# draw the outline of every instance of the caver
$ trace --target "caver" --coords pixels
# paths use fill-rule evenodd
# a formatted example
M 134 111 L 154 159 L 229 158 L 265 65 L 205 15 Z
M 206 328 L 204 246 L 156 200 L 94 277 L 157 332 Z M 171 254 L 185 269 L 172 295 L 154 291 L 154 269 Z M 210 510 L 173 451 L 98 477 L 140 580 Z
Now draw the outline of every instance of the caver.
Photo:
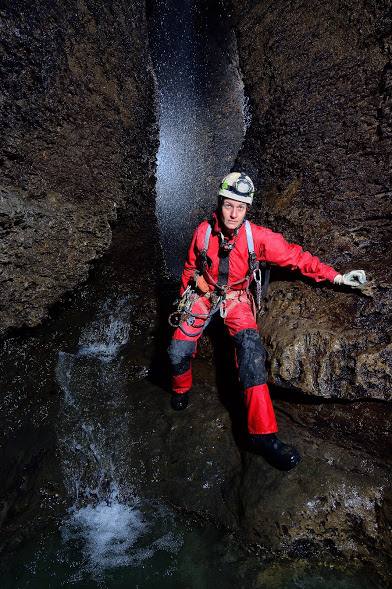
M 266 281 L 265 270 L 266 265 L 274 265 L 296 270 L 317 282 L 324 281 L 360 288 L 367 282 L 364 270 L 354 270 L 342 275 L 296 244 L 287 242 L 282 234 L 252 223 L 246 219 L 246 214 L 253 201 L 254 187 L 250 178 L 243 173 L 233 172 L 224 178 L 220 186 L 217 208 L 210 221 L 204 221 L 196 228 L 189 249 L 181 279 L 180 301 L 177 309 L 170 320 L 175 329 L 168 351 L 172 369 L 172 392 L 171 404 L 173 409 L 182 410 L 187 407 L 192 383 L 191 361 L 196 352 L 197 341 L 214 314 L 219 314 L 234 342 L 239 378 L 244 393 L 250 449 L 261 454 L 274 466 L 283 470 L 289 470 L 297 465 L 301 457 L 294 447 L 280 441 L 276 434 L 278 428 L 268 388 L 265 361 L 266 354 L 258 332 L 256 320 L 256 306 L 260 304 L 260 300 L 255 301 L 249 287 L 254 280 L 259 299 Z

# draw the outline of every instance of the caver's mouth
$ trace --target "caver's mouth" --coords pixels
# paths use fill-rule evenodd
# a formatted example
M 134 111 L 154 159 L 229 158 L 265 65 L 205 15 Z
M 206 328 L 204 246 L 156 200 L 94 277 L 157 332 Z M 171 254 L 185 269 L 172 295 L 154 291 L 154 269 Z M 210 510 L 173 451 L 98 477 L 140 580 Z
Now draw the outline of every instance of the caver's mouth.
M 240 223 L 237 221 L 228 221 L 227 220 L 226 225 L 229 226 L 234 229 L 238 227 Z

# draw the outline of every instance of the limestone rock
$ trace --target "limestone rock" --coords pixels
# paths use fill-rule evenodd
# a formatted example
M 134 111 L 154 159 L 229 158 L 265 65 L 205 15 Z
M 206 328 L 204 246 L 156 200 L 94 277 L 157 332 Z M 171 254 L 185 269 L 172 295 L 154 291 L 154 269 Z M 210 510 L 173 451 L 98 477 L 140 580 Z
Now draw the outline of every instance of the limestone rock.
M 7 1 L 0 10 L 2 43 L 1 54 L 0 94 L 2 107 L 0 121 L 0 285 L 2 293 L 0 311 L 0 333 L 23 326 L 35 326 L 47 315 L 48 307 L 85 278 L 91 262 L 103 254 L 111 242 L 111 224 L 120 216 L 128 216 L 130 226 L 138 227 L 141 212 L 154 207 L 152 192 L 154 163 L 157 138 L 154 108 L 154 84 L 148 51 L 144 1 L 128 3 L 117 0 L 109 5 L 102 2 L 68 0 L 64 2 L 46 0 L 37 4 Z
M 252 120 L 237 164 L 254 178 L 258 193 L 255 200 L 254 220 L 284 234 L 289 241 L 296 242 L 341 272 L 363 267 L 373 286 L 362 294 L 339 288 L 313 284 L 287 272 L 275 272 L 266 314 L 260 322 L 271 356 L 271 376 L 276 383 L 301 389 L 304 393 L 326 397 L 390 399 L 391 381 L 390 353 L 392 292 L 392 232 L 391 228 L 392 196 L 390 185 L 392 144 L 391 75 L 390 51 L 392 42 L 390 3 L 343 2 L 255 1 L 229 3 L 238 39 L 240 63 L 251 108 Z
M 258 547 L 263 555 L 335 561 L 360 558 L 367 562 L 375 562 L 390 554 L 390 478 L 388 471 L 390 448 L 390 432 L 379 432 L 376 443 L 363 450 L 366 433 L 365 423 L 359 430 L 358 415 L 365 416 L 368 410 L 345 405 L 340 408 L 332 405 L 306 405 L 305 399 L 293 404 L 277 402 L 280 439 L 297 445 L 303 460 L 296 469 L 288 473 L 275 470 L 261 457 L 248 453 L 244 438 L 241 442 L 240 421 L 232 418 L 240 409 L 239 395 L 230 412 L 217 400 L 217 392 L 203 372 L 202 363 L 197 365 L 195 383 L 189 408 L 179 413 L 171 411 L 169 404 L 169 395 L 163 395 L 161 390 L 142 382 L 133 384 L 130 400 L 133 419 L 131 465 L 138 477 L 141 494 L 161 497 L 186 511 L 218 522 L 241 534 L 246 543 Z M 342 423 L 352 421 L 352 431 L 346 431 Z M 227 402 L 227 392 L 221 391 L 222 397 Z M 340 421 L 330 422 L 340 413 Z

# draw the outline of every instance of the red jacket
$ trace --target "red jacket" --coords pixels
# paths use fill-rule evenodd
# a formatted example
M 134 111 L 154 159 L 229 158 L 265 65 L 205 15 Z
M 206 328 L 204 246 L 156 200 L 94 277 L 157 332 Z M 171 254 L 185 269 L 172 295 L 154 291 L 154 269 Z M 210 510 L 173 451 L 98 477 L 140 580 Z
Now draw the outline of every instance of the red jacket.
M 332 282 L 338 273 L 334 268 L 321 262 L 319 258 L 303 250 L 301 246 L 287 242 L 281 234 L 264 227 L 250 223 L 254 242 L 255 253 L 258 261 L 265 262 L 294 270 L 298 270 L 304 275 L 316 281 L 328 280 Z M 229 274 L 228 285 L 232 284 L 246 277 L 249 271 L 249 258 L 245 227 L 244 223 L 239 230 L 237 238 L 233 237 L 230 241 L 236 240 L 235 246 L 230 253 L 229 262 Z M 192 280 L 195 270 L 200 270 L 200 254 L 204 248 L 204 240 L 208 221 L 203 221 L 196 229 L 191 242 L 181 279 L 181 295 Z M 208 268 L 208 272 L 214 281 L 218 281 L 220 232 L 221 230 L 218 218 L 214 213 L 214 224 L 210 238 L 207 255 L 212 263 Z M 246 288 L 246 281 L 234 286 L 234 289 Z M 214 290 L 214 286 L 210 284 L 210 290 Z

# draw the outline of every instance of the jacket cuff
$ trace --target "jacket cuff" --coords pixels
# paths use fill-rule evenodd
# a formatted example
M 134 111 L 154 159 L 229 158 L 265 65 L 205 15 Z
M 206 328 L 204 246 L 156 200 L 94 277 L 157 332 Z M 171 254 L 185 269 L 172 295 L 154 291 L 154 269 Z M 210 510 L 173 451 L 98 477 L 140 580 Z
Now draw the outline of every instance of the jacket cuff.
M 336 276 L 340 273 L 333 268 L 332 267 L 328 273 L 327 272 L 326 280 L 328 280 L 333 283 Z

